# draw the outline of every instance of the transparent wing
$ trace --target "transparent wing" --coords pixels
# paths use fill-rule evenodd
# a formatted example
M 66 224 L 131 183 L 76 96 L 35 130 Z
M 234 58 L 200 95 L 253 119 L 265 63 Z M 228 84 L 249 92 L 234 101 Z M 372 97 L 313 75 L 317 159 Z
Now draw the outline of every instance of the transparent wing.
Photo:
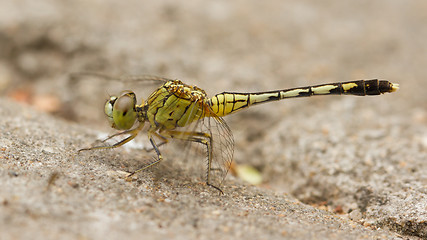
M 201 127 L 201 131 L 207 133 L 211 136 L 212 140 L 212 157 L 210 165 L 209 162 L 209 158 L 207 161 L 207 181 L 211 184 L 220 188 L 231 166 L 232 161 L 234 152 L 234 139 L 232 133 L 230 129 L 226 123 L 223 118 L 217 116 L 210 110 L 210 117 L 199 120 Z
M 190 113 L 202 110 L 202 112 L 193 118 L 189 118 L 187 123 L 182 127 L 178 127 L 170 132 L 174 139 L 180 139 L 188 142 L 184 146 L 185 157 L 192 153 L 197 152 L 203 154 L 196 154 L 197 157 L 204 156 L 206 173 L 205 177 L 207 183 L 215 187 L 220 188 L 231 166 L 234 150 L 234 140 L 231 130 L 223 119 L 215 114 L 206 102 L 199 102 L 195 101 L 188 110 Z M 174 107 L 178 106 L 178 101 L 185 101 L 177 96 L 172 96 L 176 93 L 170 90 L 169 96 L 164 96 L 173 99 L 168 105 L 164 105 L 164 101 L 156 101 L 151 103 L 150 106 L 156 108 L 161 106 L 166 112 L 172 111 Z M 196 159 L 197 162 L 203 159 Z M 180 104 L 180 106 L 185 106 L 185 104 Z
M 190 166 L 195 166 L 200 172 L 200 165 L 206 170 L 205 175 L 205 179 L 208 185 L 219 188 L 227 174 L 230 168 L 233 156 L 234 142 L 231 131 L 224 120 L 213 112 L 206 102 L 197 100 L 190 103 L 188 101 L 173 95 L 175 92 L 170 92 L 168 105 L 164 105 L 162 100 L 160 108 L 165 111 L 157 111 L 157 114 L 178 111 L 177 106 L 187 109 L 185 112 L 190 116 L 185 123 L 181 122 L 181 116 L 174 118 L 170 116 L 171 120 L 176 124 L 174 129 L 166 130 L 160 133 L 169 138 L 182 140 L 186 143 L 177 150 L 184 153 L 183 161 L 189 158 L 187 156 L 196 157 L 195 162 Z M 152 102 L 151 106 L 157 107 L 158 102 Z M 183 127 L 178 127 L 178 122 L 182 123 Z M 179 101 L 184 101 L 180 105 Z M 178 157 L 179 154 L 174 156 Z
M 133 83 L 144 82 L 157 82 L 161 84 L 162 84 L 170 80 L 171 79 L 150 75 L 125 75 L 117 77 L 102 73 L 87 71 L 84 71 L 80 72 L 75 72 L 70 74 L 70 78 L 73 79 L 78 79 L 82 77 L 89 76 L 96 77 L 105 80 Z

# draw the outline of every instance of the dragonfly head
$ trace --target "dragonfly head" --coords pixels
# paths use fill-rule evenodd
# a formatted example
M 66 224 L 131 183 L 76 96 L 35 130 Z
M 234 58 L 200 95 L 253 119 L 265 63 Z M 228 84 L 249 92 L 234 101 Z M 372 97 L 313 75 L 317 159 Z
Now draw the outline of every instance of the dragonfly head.
M 104 111 L 107 116 L 109 121 L 113 128 L 120 130 L 127 130 L 131 128 L 134 124 L 137 118 L 137 114 L 135 110 L 136 102 L 136 97 L 134 93 L 130 91 L 124 91 L 119 97 L 115 96 L 111 96 L 109 100 L 106 102 Z

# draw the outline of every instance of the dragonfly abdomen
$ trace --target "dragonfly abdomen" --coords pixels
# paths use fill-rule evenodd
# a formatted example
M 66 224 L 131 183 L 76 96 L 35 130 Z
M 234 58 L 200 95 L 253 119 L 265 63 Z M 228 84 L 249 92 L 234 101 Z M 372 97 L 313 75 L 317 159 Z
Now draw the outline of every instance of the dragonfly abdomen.
M 213 112 L 220 116 L 224 116 L 256 104 L 281 100 L 286 98 L 307 97 L 317 95 L 354 95 L 359 96 L 374 95 L 378 95 L 389 92 L 393 92 L 398 89 L 398 85 L 385 80 L 379 80 L 375 79 L 373 80 L 361 80 L 345 82 L 332 83 L 313 86 L 280 90 L 254 93 L 245 93 L 223 92 L 212 97 L 209 101 Z

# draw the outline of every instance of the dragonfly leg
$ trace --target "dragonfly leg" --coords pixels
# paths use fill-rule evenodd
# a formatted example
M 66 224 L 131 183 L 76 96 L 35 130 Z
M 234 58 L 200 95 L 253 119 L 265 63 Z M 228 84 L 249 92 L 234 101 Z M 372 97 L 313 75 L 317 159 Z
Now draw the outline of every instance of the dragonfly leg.
M 158 144 L 157 143 L 157 147 L 159 147 L 167 143 L 168 143 L 168 139 L 164 136 L 163 136 L 160 134 L 156 132 L 153 132 L 154 135 L 158 137 L 163 141 Z M 150 147 L 145 147 L 144 150 L 148 152 L 150 152 L 151 151 L 156 149 L 154 147 L 148 148 Z
M 125 134 L 130 134 L 130 136 L 110 146 L 98 146 L 87 148 L 79 149 L 78 152 L 79 153 L 82 151 L 95 150 L 103 149 L 107 149 L 116 148 L 121 146 L 135 138 L 138 134 L 141 129 L 143 128 L 143 124 L 140 124 L 138 127 L 133 129 L 117 133 L 110 136 L 102 141 L 103 142 L 104 142 L 116 136 L 122 135 Z
M 223 192 L 221 188 L 212 184 L 211 181 L 211 171 L 215 169 L 212 168 L 212 158 L 213 154 L 212 149 L 212 138 L 210 134 L 201 132 L 188 132 L 184 131 L 168 130 L 170 131 L 165 131 L 161 133 L 167 136 L 166 137 L 188 141 L 200 143 L 206 146 L 207 152 L 208 163 L 206 177 L 206 184 L 211 187 L 217 190 L 222 194 L 223 194 Z
M 109 136 L 103 140 L 101 142 L 103 143 L 117 136 L 123 135 L 126 134 L 132 134 L 132 130 L 133 131 L 136 129 L 131 129 L 129 130 L 128 130 L 120 132 L 114 134 Z
M 161 154 L 159 148 L 158 150 L 158 146 L 154 140 L 150 131 L 148 134 L 148 135 L 151 145 L 152 143 L 153 148 L 156 152 L 157 156 L 154 161 L 139 169 L 129 174 L 127 177 L 128 178 L 137 173 L 151 167 L 152 166 L 162 161 L 163 159 L 162 155 Z M 155 133 L 153 134 L 157 135 L 159 134 Z

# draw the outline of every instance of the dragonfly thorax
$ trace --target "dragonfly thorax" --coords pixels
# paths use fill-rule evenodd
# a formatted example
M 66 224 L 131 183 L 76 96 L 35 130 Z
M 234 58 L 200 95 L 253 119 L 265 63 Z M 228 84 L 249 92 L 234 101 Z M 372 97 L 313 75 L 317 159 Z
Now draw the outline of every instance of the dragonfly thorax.
M 195 121 L 207 116 L 208 108 L 209 107 L 206 103 L 207 99 L 206 93 L 201 89 L 195 86 L 192 86 L 185 84 L 178 80 L 170 80 L 150 95 L 147 100 L 146 105 L 147 109 L 146 114 L 146 118 L 150 123 L 151 126 L 156 129 L 171 130 L 180 127 L 184 127 Z

